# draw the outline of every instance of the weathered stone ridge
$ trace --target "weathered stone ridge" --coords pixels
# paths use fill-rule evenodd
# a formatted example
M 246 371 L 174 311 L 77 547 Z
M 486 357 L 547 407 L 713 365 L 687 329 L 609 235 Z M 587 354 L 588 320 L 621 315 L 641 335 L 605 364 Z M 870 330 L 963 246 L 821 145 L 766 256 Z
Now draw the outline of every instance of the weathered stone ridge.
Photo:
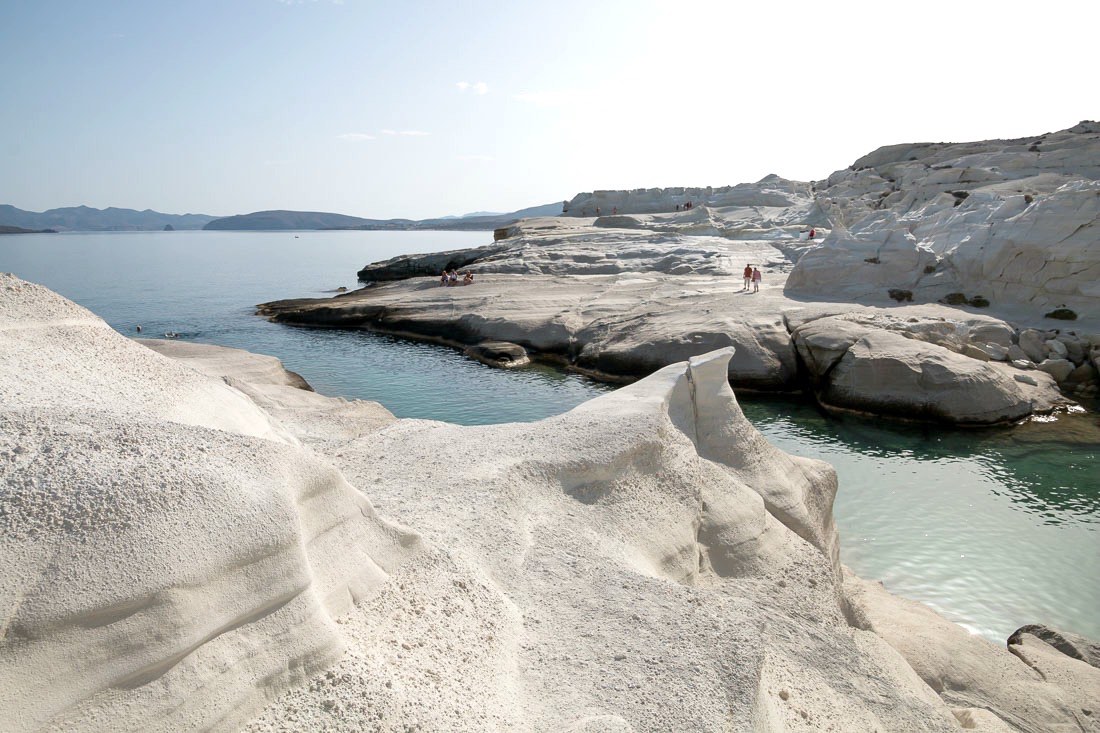
M 0 605 L 0 728 L 7 730 L 534 730 L 957 730 L 960 724 L 995 730 L 1095 729 L 1096 676 L 1088 642 L 1028 626 L 1013 636 L 1012 653 L 970 636 L 922 606 L 894 598 L 842 570 L 832 512 L 837 476 L 824 462 L 787 455 L 768 443 L 745 418 L 727 381 L 733 349 L 725 348 L 669 365 L 644 380 L 538 423 L 470 427 L 397 419 L 375 404 L 329 398 L 299 388 L 268 359 L 222 348 L 173 344 L 171 360 L 119 335 L 89 313 L 40 287 L 4 275 L 0 280 Z

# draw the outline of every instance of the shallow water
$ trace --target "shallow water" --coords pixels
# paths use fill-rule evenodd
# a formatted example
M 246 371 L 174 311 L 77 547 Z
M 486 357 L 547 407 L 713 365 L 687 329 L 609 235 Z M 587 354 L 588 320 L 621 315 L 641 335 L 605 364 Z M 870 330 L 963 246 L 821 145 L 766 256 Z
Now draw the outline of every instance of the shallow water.
M 835 506 L 844 562 L 864 577 L 882 579 L 890 590 L 929 603 L 950 618 L 999 642 L 1023 623 L 1044 622 L 1100 639 L 1100 426 L 1095 415 L 1011 430 L 958 431 L 898 425 L 877 420 L 827 417 L 806 403 L 741 395 L 744 411 L 771 441 L 791 453 L 825 459 L 837 468 L 841 486 Z M 324 394 L 376 400 L 401 417 L 420 417 L 469 424 L 533 420 L 560 413 L 610 388 L 543 366 L 507 373 L 464 358 L 458 351 L 362 332 L 304 329 L 272 324 L 252 314 L 256 303 L 280 298 L 321 296 L 339 286 L 355 287 L 355 272 L 368 262 L 403 253 L 446 250 L 489 243 L 487 232 L 159 232 L 0 236 L 0 269 L 44 284 L 96 312 L 120 332 L 132 336 L 138 323 L 149 338 L 174 330 L 187 339 L 276 355 Z

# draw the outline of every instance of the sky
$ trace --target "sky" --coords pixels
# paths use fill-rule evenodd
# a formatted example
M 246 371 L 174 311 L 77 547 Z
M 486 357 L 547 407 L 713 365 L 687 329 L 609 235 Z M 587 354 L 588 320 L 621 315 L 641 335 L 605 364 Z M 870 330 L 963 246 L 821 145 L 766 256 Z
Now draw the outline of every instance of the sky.
M 1100 2 L 960 0 L 792 2 L 788 0 L 531 2 L 327 0 L 54 1 L 6 0 L 0 4 L 0 202 L 35 211 L 76 204 L 224 215 L 271 209 L 326 211 L 374 218 L 455 216 L 478 210 L 507 211 L 571 198 L 583 190 L 722 185 L 758 180 L 770 173 L 801 180 L 820 180 L 883 144 L 1029 137 L 1100 117 L 1100 62 L 1097 53 Z

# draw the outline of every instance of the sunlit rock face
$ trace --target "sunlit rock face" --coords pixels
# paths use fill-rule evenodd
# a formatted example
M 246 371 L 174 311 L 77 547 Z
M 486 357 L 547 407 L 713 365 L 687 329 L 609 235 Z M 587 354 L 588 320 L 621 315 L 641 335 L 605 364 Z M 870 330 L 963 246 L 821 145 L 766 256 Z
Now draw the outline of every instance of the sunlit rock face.
M 792 294 L 886 300 L 890 287 L 910 290 L 918 300 L 936 300 L 957 293 L 998 305 L 1020 306 L 1041 314 L 1061 306 L 1084 313 L 1100 305 L 1100 123 L 1086 122 L 1061 132 L 1016 140 L 967 143 L 899 145 L 882 148 L 829 177 L 816 191 L 816 205 L 834 227 L 820 245 L 804 252 L 786 286 Z
M 456 730 L 869 730 L 954 731 L 960 724 L 1046 731 L 1089 719 L 1097 674 L 1049 633 L 1034 627 L 1016 634 L 1012 653 L 972 638 L 922 606 L 902 601 L 842 571 L 831 507 L 838 483 L 830 465 L 775 449 L 746 419 L 728 383 L 733 348 L 720 349 L 665 366 L 641 381 L 540 422 L 469 427 L 395 418 L 377 405 L 315 395 L 270 359 L 218 347 L 155 345 L 172 360 L 116 333 L 85 310 L 37 286 L 4 275 L 0 287 L 0 730 Z M 995 323 L 980 321 L 973 328 L 992 343 L 1003 336 Z M 947 339 L 934 325 L 915 324 L 915 333 Z

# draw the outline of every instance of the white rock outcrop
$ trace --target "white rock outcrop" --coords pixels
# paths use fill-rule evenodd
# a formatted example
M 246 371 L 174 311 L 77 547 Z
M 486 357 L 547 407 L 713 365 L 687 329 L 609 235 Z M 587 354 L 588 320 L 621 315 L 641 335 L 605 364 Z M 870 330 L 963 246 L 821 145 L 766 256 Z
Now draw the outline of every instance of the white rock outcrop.
M 242 392 L 124 338 L 86 310 L 37 285 L 0 274 L 0 654 L 0 730 L 232 729 L 276 694 L 339 659 L 346 646 L 334 619 L 374 592 L 394 568 L 417 551 L 417 535 L 377 516 L 368 501 L 325 461 L 300 447 L 299 439 Z
M 968 340 L 975 334 L 981 339 L 995 331 L 995 321 L 951 321 L 934 316 L 899 318 L 889 313 L 857 312 L 809 320 L 794 327 L 791 336 L 811 379 L 820 402 L 827 406 L 912 419 L 940 420 L 962 425 L 1007 423 L 1034 413 L 1047 412 L 1069 401 L 1060 395 L 1050 370 L 1021 380 L 1016 368 L 992 359 L 990 346 L 1000 349 L 996 344 L 979 347 Z
M 1018 140 L 888 146 L 858 160 L 848 170 L 838 171 L 815 190 L 817 208 L 828 218 L 832 231 L 821 244 L 807 250 L 793 271 L 786 287 L 794 294 L 863 300 L 886 300 L 889 289 L 907 289 L 917 300 L 932 301 L 957 293 L 970 299 L 980 296 L 995 305 L 1022 308 L 1039 315 L 1064 307 L 1079 313 L 1095 312 L 1100 301 L 1100 156 L 1100 124 L 1087 121 L 1066 131 Z
M 937 692 L 932 671 L 842 577 L 831 510 L 837 479 L 827 463 L 787 455 L 770 445 L 745 419 L 727 382 L 730 348 L 668 366 L 642 381 L 539 423 L 470 427 L 395 419 L 376 406 L 328 398 L 295 388 L 269 362 L 217 347 L 170 347 L 174 362 L 116 334 L 86 311 L 43 289 L 6 276 L 0 282 L 0 629 L 0 729 L 9 730 L 535 730 L 956 730 L 961 720 L 1034 731 L 1074 716 L 1087 726 L 1092 677 L 1052 655 L 1050 641 L 1023 639 L 1019 655 L 956 644 L 956 628 L 932 615 L 928 648 L 951 648 L 968 670 Z M 59 368 L 44 368 L 29 352 L 40 342 Z M 1012 700 L 1022 690 L 1035 702 Z

